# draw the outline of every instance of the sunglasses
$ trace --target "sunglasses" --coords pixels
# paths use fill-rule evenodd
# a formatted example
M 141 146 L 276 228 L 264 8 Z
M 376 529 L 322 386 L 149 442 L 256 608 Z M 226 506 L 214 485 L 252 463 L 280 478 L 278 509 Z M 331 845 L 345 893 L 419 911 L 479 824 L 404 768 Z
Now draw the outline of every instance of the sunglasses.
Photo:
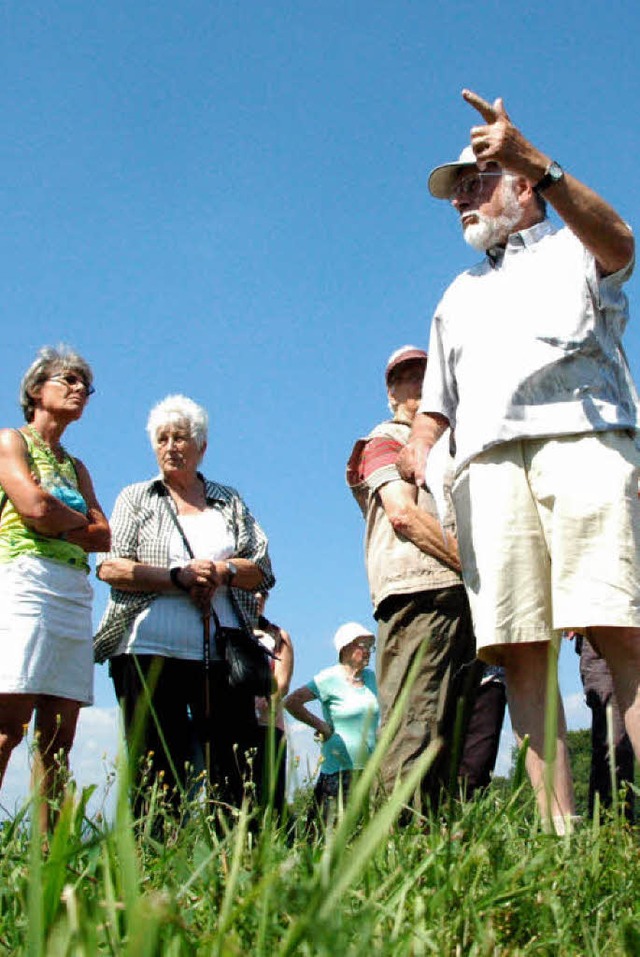
M 503 175 L 502 171 L 491 171 L 487 172 L 477 172 L 457 181 L 453 188 L 449 197 L 450 201 L 463 199 L 466 200 L 473 200 L 482 192 L 485 178 L 500 177 Z
M 83 377 L 75 373 L 70 372 L 66 373 L 61 373 L 50 376 L 48 381 L 62 382 L 69 390 L 79 385 L 82 387 L 86 394 L 87 398 L 95 393 L 95 388 L 84 379 Z

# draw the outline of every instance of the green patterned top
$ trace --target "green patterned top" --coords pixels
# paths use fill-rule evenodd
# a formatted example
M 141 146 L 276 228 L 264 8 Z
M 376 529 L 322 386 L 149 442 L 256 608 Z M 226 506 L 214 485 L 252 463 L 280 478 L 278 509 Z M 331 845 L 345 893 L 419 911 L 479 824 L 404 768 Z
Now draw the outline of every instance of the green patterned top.
M 65 540 L 41 535 L 27 527 L 11 501 L 6 498 L 0 519 L 0 562 L 10 562 L 23 555 L 31 555 L 49 559 L 89 571 L 89 566 L 86 553 L 81 547 Z M 63 461 L 59 462 L 28 433 L 20 432 L 26 443 L 31 468 L 43 488 L 48 490 L 61 485 L 77 489 L 78 485 L 77 475 L 73 459 L 65 452 Z

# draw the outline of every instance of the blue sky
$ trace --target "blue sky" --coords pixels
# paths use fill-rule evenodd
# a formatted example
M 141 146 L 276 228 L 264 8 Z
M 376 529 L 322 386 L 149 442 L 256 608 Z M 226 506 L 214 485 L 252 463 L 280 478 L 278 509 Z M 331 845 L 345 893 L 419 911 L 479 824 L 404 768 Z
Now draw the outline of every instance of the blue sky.
M 277 583 L 267 611 L 293 634 L 297 652 L 296 684 L 333 660 L 330 636 L 342 621 L 355 618 L 373 626 L 363 565 L 361 517 L 344 484 L 344 466 L 353 441 L 387 414 L 382 372 L 388 353 L 405 342 L 426 343 L 431 312 L 449 280 L 478 256 L 463 243 L 453 212 L 425 192 L 428 168 L 458 155 L 476 118 L 459 94 L 466 85 L 490 99 L 501 94 L 513 119 L 537 145 L 608 198 L 637 230 L 640 210 L 637 182 L 638 124 L 632 107 L 638 100 L 638 4 L 566 1 L 550 10 L 527 4 L 394 2 L 235 2 L 110 0 L 109 4 L 37 0 L 28 4 L 5 3 L 0 10 L 0 103 L 3 116 L 1 274 L 3 386 L 0 392 L 0 423 L 18 426 L 17 386 L 36 349 L 44 343 L 70 342 L 92 362 L 98 390 L 82 422 L 67 432 L 67 445 L 87 463 L 107 513 L 122 485 L 153 475 L 155 463 L 143 429 L 150 406 L 170 392 L 183 391 L 207 407 L 212 418 L 205 473 L 239 488 L 269 535 Z M 625 344 L 636 379 L 639 372 L 638 275 L 628 285 L 633 313 Z M 114 698 L 103 667 L 96 676 L 96 705 L 111 710 Z M 562 665 L 563 686 L 572 696 L 580 691 L 573 654 Z M 96 586 L 96 615 L 104 608 L 106 590 Z M 499 344 L 489 374 L 500 374 Z

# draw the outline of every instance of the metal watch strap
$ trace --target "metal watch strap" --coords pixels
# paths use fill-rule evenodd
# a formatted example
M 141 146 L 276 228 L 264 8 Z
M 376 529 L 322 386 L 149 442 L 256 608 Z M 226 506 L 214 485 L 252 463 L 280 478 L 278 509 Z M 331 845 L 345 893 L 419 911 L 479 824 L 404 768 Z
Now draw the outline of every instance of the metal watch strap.
M 227 560 L 225 563 L 229 576 L 228 583 L 229 587 L 232 583 L 238 572 L 238 568 L 236 564 L 231 560 Z

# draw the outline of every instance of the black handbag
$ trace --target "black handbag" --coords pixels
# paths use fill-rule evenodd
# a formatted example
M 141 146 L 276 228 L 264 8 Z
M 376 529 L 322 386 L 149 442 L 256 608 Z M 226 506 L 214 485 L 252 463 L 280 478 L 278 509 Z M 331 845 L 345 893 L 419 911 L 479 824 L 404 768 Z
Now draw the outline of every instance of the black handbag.
M 234 689 L 241 690 L 256 696 L 268 697 L 272 694 L 274 680 L 270 663 L 271 653 L 253 636 L 243 629 L 222 626 L 214 609 L 211 607 L 211 615 L 214 620 L 216 629 L 215 634 L 216 647 L 220 658 L 226 662 L 229 686 Z

